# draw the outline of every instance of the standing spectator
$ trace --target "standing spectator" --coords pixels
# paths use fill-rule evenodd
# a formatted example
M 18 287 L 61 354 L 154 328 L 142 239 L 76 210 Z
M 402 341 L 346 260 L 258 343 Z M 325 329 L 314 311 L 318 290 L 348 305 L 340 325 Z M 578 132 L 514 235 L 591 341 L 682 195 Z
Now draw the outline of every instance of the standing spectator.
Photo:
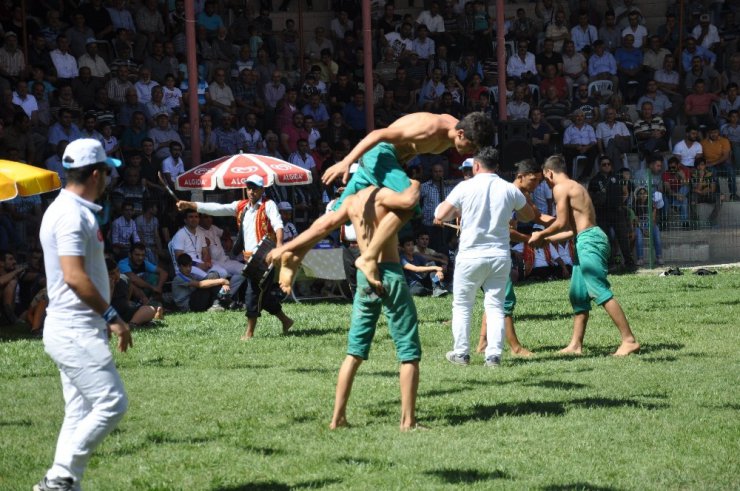
M 128 255 L 132 245 L 141 241 L 137 232 L 135 221 L 133 219 L 134 206 L 132 202 L 124 202 L 121 215 L 111 223 L 111 243 L 114 256 L 119 260 Z
M 699 226 L 698 203 L 706 203 L 714 205 L 711 213 L 709 217 L 709 222 L 711 226 L 716 227 L 718 218 L 722 203 L 716 178 L 712 170 L 708 168 L 706 157 L 699 157 L 696 161 L 695 166 L 691 171 L 690 184 L 691 188 L 690 193 L 690 208 L 693 222 Z
M 663 173 L 662 178 L 664 195 L 666 199 L 668 207 L 666 213 L 675 208 L 678 209 L 681 226 L 688 229 L 690 190 L 690 170 L 681 164 L 679 158 L 674 155 L 668 161 L 668 169 Z
M 595 209 L 597 225 L 603 230 L 607 237 L 613 238 L 615 237 L 624 260 L 623 265 L 629 271 L 634 271 L 636 266 L 629 241 L 630 229 L 631 225 L 629 219 L 628 209 L 625 205 L 623 183 L 621 176 L 613 170 L 613 164 L 610 158 L 602 155 L 599 159 L 599 171 L 590 181 L 588 185 L 588 191 Z M 614 252 L 611 259 L 615 258 Z
M 430 246 L 436 250 L 443 250 L 447 242 L 447 230 L 443 227 L 434 224 L 434 212 L 437 206 L 444 201 L 452 190 L 452 186 L 444 181 L 444 167 L 440 164 L 436 164 L 432 166 L 430 180 L 423 183 L 420 189 L 420 204 L 422 208 L 422 224 L 430 239 Z
M 636 242 L 635 250 L 637 259 L 636 264 L 641 267 L 644 263 L 644 242 L 647 238 L 649 232 L 652 234 L 652 243 L 655 253 L 657 265 L 663 265 L 662 254 L 662 244 L 660 231 L 658 223 L 658 212 L 664 205 L 661 191 L 654 191 L 653 196 L 652 210 L 649 212 L 648 199 L 648 191 L 646 187 L 640 186 L 634 191 L 633 206 L 636 222 L 634 230 Z M 649 255 L 653 251 L 648 251 Z

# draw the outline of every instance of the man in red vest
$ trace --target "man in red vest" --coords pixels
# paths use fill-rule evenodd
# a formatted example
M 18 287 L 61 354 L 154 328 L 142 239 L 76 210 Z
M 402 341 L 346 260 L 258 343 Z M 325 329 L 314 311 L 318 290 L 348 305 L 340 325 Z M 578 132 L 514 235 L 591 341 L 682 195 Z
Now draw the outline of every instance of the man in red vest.
M 264 181 L 262 177 L 253 174 L 246 181 L 248 199 L 225 204 L 197 202 L 177 201 L 178 210 L 195 209 L 200 213 L 217 216 L 235 216 L 243 242 L 242 250 L 246 259 L 263 238 L 267 237 L 274 241 L 279 248 L 283 242 L 283 223 L 276 204 L 271 200 L 263 198 L 264 188 Z M 271 271 L 267 278 L 263 282 L 250 278 L 245 281 L 246 287 L 245 298 L 247 322 L 246 332 L 241 339 L 247 340 L 253 337 L 258 318 L 262 309 L 276 316 L 281 322 L 284 335 L 295 322 L 282 311 L 279 297 L 270 293 L 274 275 Z

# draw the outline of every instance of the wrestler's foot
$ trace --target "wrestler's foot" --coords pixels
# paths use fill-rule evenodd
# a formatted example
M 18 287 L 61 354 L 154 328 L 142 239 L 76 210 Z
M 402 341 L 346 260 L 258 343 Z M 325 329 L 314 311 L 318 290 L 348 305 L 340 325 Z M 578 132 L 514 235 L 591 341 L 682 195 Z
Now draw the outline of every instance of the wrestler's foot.
M 627 356 L 640 350 L 640 344 L 635 341 L 631 342 L 624 341 L 619 347 L 615 353 L 613 353 L 613 356 L 620 357 Z
M 403 432 L 424 431 L 427 431 L 431 429 L 427 426 L 422 425 L 417 423 L 415 423 L 411 425 L 403 425 L 403 423 L 400 427 L 400 431 Z
M 164 319 L 165 314 L 164 309 L 160 306 L 161 307 L 157 307 L 155 315 L 153 319 L 157 320 L 161 320 Z
M 340 428 L 347 428 L 350 426 L 348 422 L 344 416 L 341 417 L 333 419 L 329 426 L 329 430 L 334 430 Z
M 515 348 L 511 348 L 511 353 L 513 356 L 524 357 L 529 357 L 534 355 L 534 353 L 521 346 Z
M 362 255 L 355 260 L 355 266 L 366 276 L 368 283 L 375 291 L 379 296 L 383 296 L 385 294 L 385 290 L 381 281 L 380 280 L 380 274 L 376 260 L 367 259 Z
M 288 333 L 290 329 L 293 325 L 295 320 L 288 318 L 286 320 L 282 322 L 282 330 L 284 335 L 288 334 Z
M 558 352 L 562 354 L 573 355 L 581 355 L 582 353 L 582 347 L 583 346 L 579 345 L 570 344 Z
M 289 294 L 292 292 L 292 284 L 301 262 L 299 257 L 290 252 L 285 252 L 280 257 L 280 261 L 279 286 L 284 293 Z
M 241 336 L 240 340 L 243 341 L 249 341 L 253 338 L 254 334 L 254 331 L 252 330 L 247 329 L 247 331 L 245 331 L 244 335 Z
M 486 338 L 481 338 L 479 341 L 478 345 L 476 348 L 476 353 L 483 353 L 487 347 L 487 342 Z

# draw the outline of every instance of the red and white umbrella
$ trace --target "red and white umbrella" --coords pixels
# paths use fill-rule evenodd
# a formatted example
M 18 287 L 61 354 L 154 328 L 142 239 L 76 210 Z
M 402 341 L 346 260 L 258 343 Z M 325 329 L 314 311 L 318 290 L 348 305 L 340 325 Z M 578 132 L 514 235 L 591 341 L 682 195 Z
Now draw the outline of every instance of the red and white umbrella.
M 241 189 L 246 187 L 246 180 L 251 176 L 256 175 L 262 177 L 266 187 L 273 185 L 290 186 L 303 185 L 312 183 L 312 176 L 311 171 L 277 158 L 261 155 L 240 153 L 236 155 L 223 157 L 202 164 L 181 174 L 175 181 L 175 186 L 179 191 L 196 190 L 233 189 Z

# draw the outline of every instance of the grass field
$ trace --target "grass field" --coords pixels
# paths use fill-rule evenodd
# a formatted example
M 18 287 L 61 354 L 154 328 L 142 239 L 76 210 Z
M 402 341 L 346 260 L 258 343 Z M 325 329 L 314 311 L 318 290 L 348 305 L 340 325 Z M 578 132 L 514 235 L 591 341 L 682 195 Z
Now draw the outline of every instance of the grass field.
M 131 401 L 128 415 L 98 449 L 88 469 L 84 485 L 87 490 L 439 489 L 465 486 L 470 489 L 612 490 L 620 489 L 739 489 L 740 485 L 740 270 L 723 271 L 715 277 L 638 275 L 613 277 L 613 286 L 643 347 L 639 355 L 622 360 L 608 356 L 618 345 L 617 332 L 601 308 L 593 312 L 583 357 L 562 357 L 556 353 L 571 337 L 571 321 L 566 281 L 518 286 L 519 302 L 515 316 L 521 341 L 538 355 L 530 359 L 505 357 L 501 369 L 484 369 L 481 354 L 467 367 L 452 366 L 443 359 L 452 342 L 449 325 L 451 298 L 418 300 L 423 352 L 417 417 L 431 430 L 400 434 L 397 368 L 392 344 L 382 321 L 370 359 L 360 369 L 347 413 L 352 429 L 328 431 L 337 369 L 344 356 L 350 304 L 285 305 L 286 312 L 297 320 L 292 336 L 281 337 L 277 319 L 263 316 L 253 342 L 238 342 L 245 326 L 243 313 L 172 315 L 158 327 L 135 331 L 132 351 L 115 356 Z M 64 408 L 58 375 L 40 340 L 18 338 L 17 331 L 3 331 L 0 346 L 0 490 L 29 490 L 50 464 Z

